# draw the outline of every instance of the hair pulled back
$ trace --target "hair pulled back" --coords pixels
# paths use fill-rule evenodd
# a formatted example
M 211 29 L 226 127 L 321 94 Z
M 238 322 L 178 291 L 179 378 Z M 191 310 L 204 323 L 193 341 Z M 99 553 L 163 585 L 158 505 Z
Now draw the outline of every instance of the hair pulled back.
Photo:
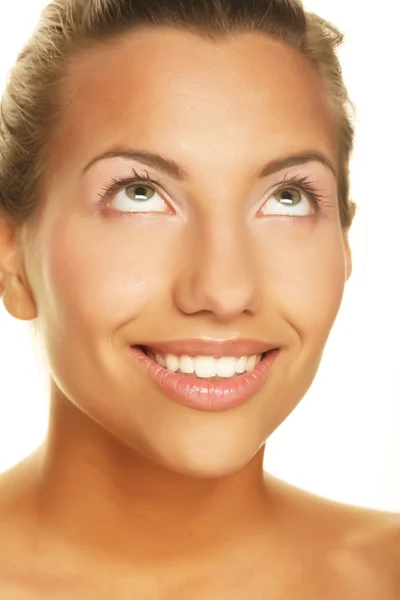
M 94 44 L 107 44 L 119 36 L 137 29 L 150 26 L 183 28 L 216 41 L 231 33 L 257 31 L 281 40 L 299 50 L 313 65 L 321 76 L 336 123 L 340 163 L 338 192 L 339 210 L 342 227 L 349 228 L 352 218 L 351 204 L 349 200 L 349 162 L 353 144 L 354 132 L 351 119 L 353 108 L 348 96 L 336 50 L 344 37 L 333 25 L 314 14 L 305 11 L 298 0 L 53 0 L 42 12 L 38 25 L 26 45 L 19 54 L 16 63 L 10 72 L 6 88 L 0 104 L 0 214 L 16 225 L 38 223 L 43 202 L 39 187 L 46 168 L 46 158 L 51 152 L 51 134 L 62 114 L 63 106 L 59 91 L 69 61 Z

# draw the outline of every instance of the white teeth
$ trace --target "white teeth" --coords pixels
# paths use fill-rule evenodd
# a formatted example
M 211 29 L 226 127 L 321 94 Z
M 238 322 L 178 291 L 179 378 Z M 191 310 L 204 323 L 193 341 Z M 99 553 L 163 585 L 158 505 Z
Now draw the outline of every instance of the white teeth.
M 180 361 L 178 357 L 174 355 L 170 354 L 166 354 L 165 360 L 166 362 L 166 368 L 172 372 L 176 372 L 180 367 Z
M 236 367 L 236 372 L 241 374 L 245 372 L 247 367 L 248 359 L 245 355 L 238 360 Z
M 196 375 L 201 378 L 211 378 L 217 375 L 217 359 L 213 357 L 207 356 L 201 356 L 193 358 L 193 361 Z
M 217 375 L 221 377 L 232 377 L 236 372 L 237 363 L 237 359 L 228 357 L 221 357 L 217 362 Z
M 160 365 L 165 368 L 166 366 L 166 362 L 162 354 L 156 354 L 155 357 L 155 361 Z
M 252 371 L 261 360 L 261 355 L 243 356 L 239 358 L 235 357 L 223 357 L 217 358 L 210 356 L 203 356 L 191 357 L 187 355 L 183 355 L 179 356 L 171 354 L 164 355 L 156 353 L 155 355 L 149 351 L 146 354 L 161 366 L 172 372 L 180 371 L 181 373 L 194 375 L 200 378 L 204 378 L 209 379 L 214 377 L 229 378 L 239 374 Z
M 195 372 L 195 368 L 193 359 L 187 355 L 183 355 L 180 359 L 180 369 L 183 373 L 188 374 L 192 374 Z
M 254 369 L 257 363 L 257 357 L 258 356 L 254 355 L 250 357 L 249 358 L 247 364 L 246 371 L 248 372 Z

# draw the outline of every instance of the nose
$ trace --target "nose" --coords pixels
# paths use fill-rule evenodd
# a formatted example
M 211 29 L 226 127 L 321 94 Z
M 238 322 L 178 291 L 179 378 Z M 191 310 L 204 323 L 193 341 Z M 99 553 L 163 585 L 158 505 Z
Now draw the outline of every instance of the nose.
M 193 232 L 185 249 L 184 267 L 174 290 L 174 302 L 178 309 L 187 314 L 193 314 L 205 311 L 212 313 L 221 321 L 229 321 L 245 313 L 256 313 L 261 303 L 261 278 L 255 242 L 243 223 L 223 223 L 219 222 L 207 227 L 199 227 Z

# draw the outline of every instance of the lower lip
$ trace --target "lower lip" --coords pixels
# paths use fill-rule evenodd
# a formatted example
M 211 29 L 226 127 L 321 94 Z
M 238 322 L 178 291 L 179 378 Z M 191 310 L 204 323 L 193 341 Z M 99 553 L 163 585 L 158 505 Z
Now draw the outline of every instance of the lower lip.
M 224 380 L 207 380 L 174 373 L 162 367 L 152 360 L 138 346 L 131 346 L 131 352 L 140 365 L 157 385 L 163 391 L 173 400 L 186 407 L 206 411 L 222 411 L 232 409 L 241 405 L 252 398 L 262 387 L 268 378 L 273 364 L 279 353 L 279 349 L 269 351 L 263 359 L 256 366 L 252 371 Z

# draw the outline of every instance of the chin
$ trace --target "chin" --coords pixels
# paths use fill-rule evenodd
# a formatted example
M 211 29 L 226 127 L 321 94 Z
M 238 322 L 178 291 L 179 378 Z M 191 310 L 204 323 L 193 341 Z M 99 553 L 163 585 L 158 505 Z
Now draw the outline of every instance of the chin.
M 163 447 L 158 444 L 157 448 L 153 448 L 153 455 L 148 457 L 160 466 L 183 476 L 201 479 L 215 479 L 224 478 L 235 474 L 249 464 L 263 445 L 253 439 L 241 440 L 237 436 L 233 443 L 222 435 L 219 439 L 202 440 L 201 445 L 193 439 L 173 443 L 169 442 Z

